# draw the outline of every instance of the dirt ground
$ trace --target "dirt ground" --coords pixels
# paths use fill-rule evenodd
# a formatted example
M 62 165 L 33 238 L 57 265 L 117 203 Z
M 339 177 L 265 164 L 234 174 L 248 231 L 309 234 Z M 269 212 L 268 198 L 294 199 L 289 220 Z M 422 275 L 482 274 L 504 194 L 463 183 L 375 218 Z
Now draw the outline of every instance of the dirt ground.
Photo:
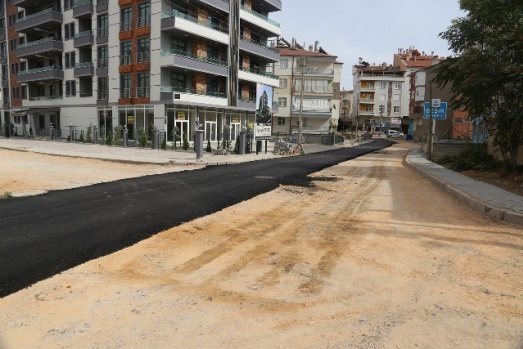
M 393 147 L 324 170 L 313 175 L 314 187 L 285 186 L 219 212 L 170 229 L 126 249 L 71 269 L 0 300 L 0 349 L 35 348 L 496 348 L 523 349 L 523 231 L 520 227 L 490 220 L 467 208 L 402 164 L 410 144 L 401 142 Z M 88 168 L 109 180 L 141 169 L 143 174 L 166 169 L 145 166 L 114 164 L 89 160 L 64 159 L 59 165 L 62 180 L 66 178 L 72 185 L 88 184 L 73 167 Z M 32 184 L 31 191 L 43 190 L 57 185 L 44 169 L 52 163 L 42 155 L 27 153 L 31 168 L 5 163 L 5 151 L 0 151 L 0 166 L 3 179 L 6 165 L 12 181 L 26 188 L 23 182 L 45 177 L 45 187 Z M 1 184 L 0 190 L 16 193 L 15 186 Z

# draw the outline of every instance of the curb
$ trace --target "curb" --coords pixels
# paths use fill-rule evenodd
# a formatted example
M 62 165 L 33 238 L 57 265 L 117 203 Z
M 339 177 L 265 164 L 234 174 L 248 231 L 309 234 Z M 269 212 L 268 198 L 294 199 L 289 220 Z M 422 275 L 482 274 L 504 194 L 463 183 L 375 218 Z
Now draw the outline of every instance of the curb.
M 450 183 L 414 164 L 408 159 L 409 155 L 403 160 L 406 165 L 432 182 L 445 191 L 449 193 L 463 203 L 474 210 L 488 217 L 498 220 L 523 226 L 523 214 L 495 206 L 484 201 L 462 190 Z

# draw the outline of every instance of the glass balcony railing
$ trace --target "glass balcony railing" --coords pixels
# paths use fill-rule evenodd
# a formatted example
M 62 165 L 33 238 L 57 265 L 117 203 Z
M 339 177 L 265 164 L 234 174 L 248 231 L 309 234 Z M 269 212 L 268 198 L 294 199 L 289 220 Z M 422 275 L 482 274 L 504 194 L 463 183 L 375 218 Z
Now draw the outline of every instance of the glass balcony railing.
M 177 17 L 185 19 L 192 22 L 206 27 L 215 30 L 225 33 L 229 32 L 228 31 L 228 25 L 224 22 L 221 26 L 219 22 L 216 22 L 211 19 L 199 19 L 189 14 L 185 13 L 185 10 L 180 8 L 181 9 L 173 9 L 169 12 L 164 12 L 161 17 L 162 19 L 166 18 Z
M 19 71 L 18 74 L 19 75 L 24 75 L 28 74 L 39 73 L 49 71 L 59 71 L 63 70 L 61 66 L 56 66 L 52 65 L 54 66 L 50 66 L 44 67 L 31 69 Z
M 266 16 L 262 15 L 259 13 L 245 7 L 246 6 L 241 5 L 241 9 L 261 19 L 278 27 L 280 27 L 280 24 L 277 22 L 271 19 Z
M 273 74 L 271 74 L 261 70 L 262 69 L 246 68 L 240 67 L 240 70 L 247 72 L 248 72 L 259 75 L 264 76 L 275 79 L 279 79 L 279 77 Z
M 79 7 L 87 4 L 92 4 L 93 2 L 93 0 L 75 0 L 74 3 L 73 8 Z
M 57 13 L 62 13 L 58 11 L 57 11 L 52 8 L 48 8 L 48 9 L 29 15 L 25 16 L 21 18 L 17 19 L 15 23 L 19 23 L 30 19 L 34 18 L 50 13 L 54 12 Z
M 84 62 L 82 63 L 76 63 L 74 67 L 77 68 L 91 67 L 93 66 L 93 62 Z
M 94 33 L 94 31 L 92 30 L 85 30 L 87 31 L 83 31 L 75 34 L 74 37 L 74 38 L 78 38 L 90 35 L 93 35 Z
M 227 62 L 214 58 L 207 57 L 196 55 L 190 52 L 179 50 L 172 49 L 167 51 L 162 51 L 161 54 L 162 56 L 175 55 L 181 56 L 193 59 L 223 66 L 228 66 Z
M 194 94 L 199 95 L 210 96 L 222 98 L 227 98 L 227 96 L 225 93 L 221 93 L 213 91 L 203 90 L 195 90 L 187 88 L 164 87 L 163 87 L 161 87 L 160 91 L 165 93 L 178 92 Z
M 23 44 L 17 46 L 17 49 L 26 48 L 24 47 L 29 47 L 37 45 L 44 43 L 51 42 L 57 42 L 61 43 L 63 41 L 60 39 L 56 39 L 53 37 L 48 37 L 42 39 L 30 42 Z

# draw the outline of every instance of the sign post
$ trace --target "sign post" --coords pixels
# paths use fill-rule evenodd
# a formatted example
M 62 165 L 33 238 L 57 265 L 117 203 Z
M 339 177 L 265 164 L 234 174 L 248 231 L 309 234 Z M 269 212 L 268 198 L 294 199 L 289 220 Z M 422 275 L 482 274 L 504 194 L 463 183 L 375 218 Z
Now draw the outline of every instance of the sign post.
M 428 158 L 431 162 L 432 159 L 433 141 L 433 134 L 435 131 L 435 123 L 437 119 L 442 120 L 446 119 L 447 102 L 443 102 L 439 99 L 431 99 L 431 102 L 424 102 L 424 119 L 429 119 L 429 131 Z

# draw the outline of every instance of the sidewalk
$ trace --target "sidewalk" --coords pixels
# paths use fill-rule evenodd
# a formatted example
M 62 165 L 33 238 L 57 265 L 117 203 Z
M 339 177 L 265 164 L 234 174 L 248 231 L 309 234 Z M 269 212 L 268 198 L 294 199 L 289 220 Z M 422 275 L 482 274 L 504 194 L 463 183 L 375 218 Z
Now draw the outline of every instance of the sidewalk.
M 523 226 L 523 197 L 512 193 L 487 183 L 482 182 L 445 168 L 442 166 L 429 161 L 425 159 L 425 154 L 419 149 L 413 149 L 409 153 L 406 159 L 406 164 L 418 172 L 425 176 L 439 187 L 455 196 L 459 200 L 475 210 L 490 217 Z
M 52 155 L 99 159 L 111 161 L 144 164 L 154 164 L 165 165 L 169 164 L 182 165 L 219 165 L 239 163 L 283 157 L 282 155 L 277 155 L 273 154 L 274 142 L 267 142 L 267 151 L 265 154 L 265 143 L 262 144 L 262 151 L 257 154 L 253 153 L 242 155 L 233 154 L 223 155 L 217 155 L 210 153 L 204 151 L 201 159 L 196 159 L 196 154 L 192 149 L 185 151 L 179 148 L 176 150 L 171 149 L 163 150 L 146 149 L 134 147 L 125 148 L 121 147 L 98 145 L 83 143 L 53 141 L 37 140 L 21 138 L 6 138 L 0 137 L 0 148 L 33 152 Z M 315 144 L 304 144 L 303 147 L 306 154 L 337 149 L 341 146 L 327 146 Z

